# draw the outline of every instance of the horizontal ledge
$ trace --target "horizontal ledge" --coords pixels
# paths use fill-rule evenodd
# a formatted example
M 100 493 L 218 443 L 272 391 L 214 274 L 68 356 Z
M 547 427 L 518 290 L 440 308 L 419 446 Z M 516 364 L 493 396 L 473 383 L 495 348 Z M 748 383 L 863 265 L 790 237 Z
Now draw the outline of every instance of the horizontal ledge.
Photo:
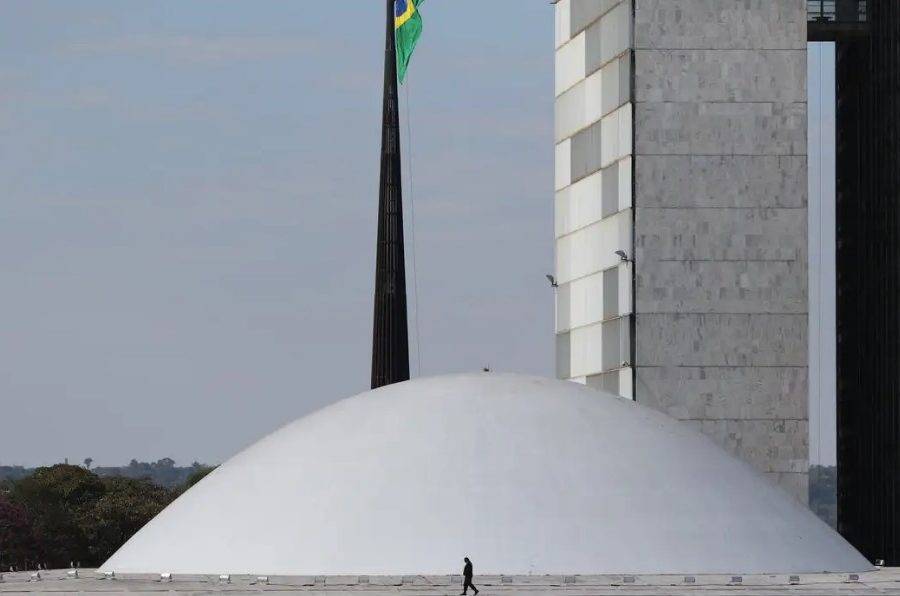
M 641 364 L 639 363 L 630 367 L 637 370 L 649 368 L 670 369 L 785 369 L 808 370 L 809 365 L 712 365 L 708 364 L 692 365 L 687 365 Z
M 648 261 L 657 263 L 662 262 L 718 262 L 727 263 L 731 262 L 736 263 L 756 263 L 760 262 L 767 263 L 805 263 L 808 261 L 797 259 L 648 259 Z M 641 252 L 647 249 L 638 249 L 636 253 L 634 262 L 639 270 L 641 263 L 640 256 Z
M 599 320 L 571 327 L 556 330 L 556 336 L 569 334 L 573 331 L 576 331 L 615 321 L 619 321 L 623 319 L 630 319 L 634 313 L 624 313 L 626 314 L 615 315 Z M 620 368 L 629 368 L 631 367 L 620 367 L 611 370 L 617 370 Z
M 566 239 L 576 234 L 599 224 L 608 222 L 617 216 L 629 213 L 633 208 L 629 207 L 628 208 L 617 211 L 605 217 L 598 219 L 579 227 L 573 229 L 560 235 L 554 237 L 557 242 L 558 241 Z M 629 227 L 634 227 L 630 223 Z
M 612 115 L 626 106 L 630 105 L 634 106 L 634 102 L 627 100 L 604 113 L 596 120 L 592 121 L 570 133 L 566 133 L 566 136 L 554 141 L 557 147 L 566 141 L 571 141 L 580 134 L 585 132 L 599 124 L 608 117 Z M 614 161 L 613 163 L 617 163 L 631 156 L 631 153 L 627 153 Z M 597 171 L 611 167 L 611 164 Z M 589 174 L 585 177 L 591 176 Z
M 763 157 L 774 158 L 791 157 L 808 158 L 808 153 L 713 153 L 650 153 L 644 152 L 642 153 L 636 152 L 631 155 L 636 158 L 645 157 Z
M 766 418 L 741 418 L 723 417 L 721 418 L 675 418 L 680 421 L 726 421 L 769 422 L 777 421 L 788 422 L 788 421 L 795 422 L 808 422 L 808 418 L 786 418 L 782 417 Z
M 687 206 L 643 206 L 645 207 L 638 206 L 634 207 L 639 210 L 719 210 L 723 211 L 727 210 L 744 211 L 782 210 L 791 211 L 791 210 L 802 211 L 809 210 L 808 206 L 796 207 L 792 207 L 776 205 L 752 207 L 742 207 L 738 206 L 734 207 L 724 206 L 699 206 L 689 205 Z
M 576 277 L 570 279 L 566 281 L 557 280 L 559 287 L 571 284 L 578 281 L 609 271 L 616 270 L 623 266 L 631 265 L 634 262 L 629 260 L 628 262 L 621 262 L 611 267 L 601 269 Z M 631 313 L 630 311 L 620 316 L 626 316 Z
M 806 41 L 804 39 L 804 47 L 782 47 L 760 48 L 751 47 L 735 48 L 696 47 L 674 48 L 665 48 L 641 46 L 632 46 L 633 51 L 673 52 L 682 51 L 705 51 L 738 52 L 772 52 L 779 51 L 784 52 L 788 51 L 807 52 L 807 49 L 805 45 Z
M 698 312 L 681 311 L 638 311 L 636 316 L 651 315 L 698 316 L 787 316 L 808 317 L 809 313 L 805 312 L 712 312 L 708 311 Z
M 656 105 L 706 105 L 713 104 L 717 105 L 722 104 L 729 105 L 736 104 L 759 105 L 808 105 L 808 101 L 788 101 L 766 100 L 753 100 L 749 101 L 733 100 L 701 100 L 679 101 L 642 101 L 634 100 L 630 103 L 637 105 L 651 104 Z
M 799 48 L 663 48 L 635 47 L 634 50 L 662 53 L 686 51 L 706 51 L 759 52 L 799 52 L 808 53 L 807 47 Z

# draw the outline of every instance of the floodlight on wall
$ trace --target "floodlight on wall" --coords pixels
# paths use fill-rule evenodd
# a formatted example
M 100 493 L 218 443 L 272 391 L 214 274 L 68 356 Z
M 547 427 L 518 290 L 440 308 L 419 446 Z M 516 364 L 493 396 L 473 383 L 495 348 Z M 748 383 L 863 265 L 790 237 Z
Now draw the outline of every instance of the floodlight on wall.
M 34 582 L 41 581 L 42 579 L 40 572 L 39 571 L 32 574 L 31 575 L 29 581 Z
M 549 274 L 545 274 L 547 275 L 545 276 L 550 283 L 551 287 L 556 288 L 560 287 L 556 279 L 553 275 Z
M 171 582 L 172 580 L 172 574 L 170 573 L 161 573 L 160 576 L 159 581 L 162 582 Z
M 116 576 L 114 571 L 108 571 L 103 573 L 104 579 L 111 580 L 115 580 Z
M 875 566 L 878 567 L 883 567 L 885 563 L 883 559 L 876 559 L 875 562 Z
M 231 578 L 230 574 L 223 574 L 219 575 L 219 582 L 222 583 L 230 584 L 231 582 Z
M 617 250 L 613 253 L 618 256 L 619 256 L 621 261 L 623 262 L 627 262 L 631 261 L 627 253 L 623 250 Z
M 797 575 L 791 575 L 789 578 L 789 583 L 793 585 L 796 585 L 800 583 L 800 577 Z
M 269 582 L 269 577 L 267 576 L 258 576 L 256 579 L 256 583 L 259 584 L 267 585 L 271 582 Z
M 859 580 L 859 575 L 857 574 L 850 574 L 848 577 L 848 582 L 858 582 Z
M 733 584 L 742 584 L 743 582 L 743 577 L 741 576 L 732 576 L 730 583 Z
M 74 569 L 67 572 L 67 577 L 70 579 L 77 579 L 79 578 L 78 569 Z

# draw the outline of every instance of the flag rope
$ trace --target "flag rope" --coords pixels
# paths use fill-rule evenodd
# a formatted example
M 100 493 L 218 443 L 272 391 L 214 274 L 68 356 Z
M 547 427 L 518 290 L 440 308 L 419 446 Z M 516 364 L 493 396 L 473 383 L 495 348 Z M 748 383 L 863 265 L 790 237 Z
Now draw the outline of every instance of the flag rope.
M 413 187 L 412 134 L 411 130 L 412 126 L 410 114 L 410 82 L 407 78 L 405 89 L 405 104 L 407 131 L 407 163 L 408 179 L 407 186 L 410 208 L 411 253 L 410 251 L 413 279 L 413 286 L 415 305 L 413 321 L 415 331 L 416 359 L 416 370 L 417 376 L 421 376 L 422 360 L 419 321 L 420 302 L 419 298 L 416 250 L 416 236 L 415 227 L 416 219 Z

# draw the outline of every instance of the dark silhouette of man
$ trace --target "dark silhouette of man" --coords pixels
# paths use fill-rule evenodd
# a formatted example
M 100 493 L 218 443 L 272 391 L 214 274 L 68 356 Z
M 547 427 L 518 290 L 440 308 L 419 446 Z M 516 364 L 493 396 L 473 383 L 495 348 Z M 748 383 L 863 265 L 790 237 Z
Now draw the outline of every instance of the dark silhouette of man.
M 469 587 L 473 589 L 475 595 L 479 594 L 479 591 L 472 582 L 473 574 L 473 566 L 471 562 L 468 557 L 464 557 L 464 561 L 465 563 L 463 572 L 464 582 L 462 595 L 466 595 Z

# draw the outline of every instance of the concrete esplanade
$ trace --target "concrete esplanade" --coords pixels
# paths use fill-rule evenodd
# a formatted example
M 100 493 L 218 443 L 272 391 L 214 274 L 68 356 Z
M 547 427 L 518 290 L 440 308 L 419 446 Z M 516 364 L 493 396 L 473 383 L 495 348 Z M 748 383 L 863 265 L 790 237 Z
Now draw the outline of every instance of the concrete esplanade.
M 660 410 L 698 429 L 805 502 L 808 493 L 807 168 L 806 0 L 560 0 L 556 5 L 556 184 L 557 376 L 597 387 Z
M 654 410 L 575 383 L 513 375 L 486 373 L 428 378 L 397 384 L 346 399 L 285 426 L 226 462 L 156 517 L 105 563 L 102 570 L 118 574 L 228 574 L 298 576 L 440 576 L 460 572 L 463 555 L 472 558 L 477 574 L 521 576 L 619 574 L 773 574 L 868 571 L 872 565 L 796 500 L 699 433 Z
M 158 575 L 111 577 L 82 568 L 76 578 L 68 570 L 42 571 L 40 579 L 32 579 L 33 573 L 22 572 L 6 574 L 0 578 L 0 593 L 71 594 L 208 594 L 227 593 L 233 595 L 272 592 L 283 594 L 328 594 L 332 596 L 457 596 L 461 587 L 461 576 L 267 576 L 173 575 L 162 578 Z M 482 593 L 503 596 L 600 596 L 625 594 L 633 596 L 689 596 L 696 593 L 705 596 L 783 596 L 900 596 L 900 570 L 893 568 L 857 574 L 750 575 L 648 576 L 611 575 L 605 576 L 501 576 L 497 575 L 479 576 L 475 580 Z

